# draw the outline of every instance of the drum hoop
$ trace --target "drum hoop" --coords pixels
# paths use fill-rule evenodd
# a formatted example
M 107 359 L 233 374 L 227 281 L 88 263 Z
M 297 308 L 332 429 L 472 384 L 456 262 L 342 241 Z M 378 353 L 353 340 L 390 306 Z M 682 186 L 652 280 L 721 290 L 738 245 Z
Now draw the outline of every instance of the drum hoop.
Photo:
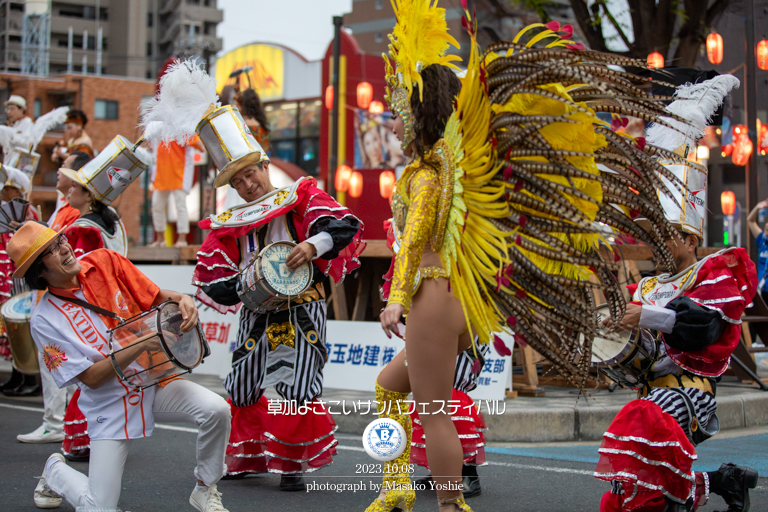
M 168 347 L 166 339 L 161 329 L 159 329 L 157 334 L 160 341 L 161 348 L 170 362 L 178 368 L 191 372 L 195 368 L 202 362 L 204 352 L 204 347 L 201 347 L 201 358 L 197 365 L 191 367 L 183 364 L 173 355 Z M 170 300 L 168 300 L 158 306 L 157 312 L 156 325 L 160 327 L 160 318 L 161 306 L 174 304 L 178 306 L 178 302 Z M 203 339 L 200 323 L 198 322 L 195 327 L 200 338 Z
M 314 277 L 314 266 L 311 261 L 304 264 L 308 266 L 309 274 L 307 285 L 299 292 L 297 294 L 288 296 L 275 289 L 273 285 L 264 277 L 256 283 L 264 281 L 264 284 L 269 287 L 269 290 L 273 295 L 289 297 L 297 297 L 308 290 L 312 285 Z M 275 245 L 281 244 L 289 245 L 293 247 L 297 246 L 296 242 L 285 240 L 273 242 L 264 247 L 261 251 L 252 255 L 251 259 L 245 267 L 238 272 L 238 277 L 246 272 L 246 270 L 258 262 L 261 264 L 262 258 L 267 249 Z M 244 290 L 239 296 L 251 291 L 255 290 L 255 288 L 249 288 L 248 290 Z M 263 277 L 264 273 L 262 269 L 260 273 Z

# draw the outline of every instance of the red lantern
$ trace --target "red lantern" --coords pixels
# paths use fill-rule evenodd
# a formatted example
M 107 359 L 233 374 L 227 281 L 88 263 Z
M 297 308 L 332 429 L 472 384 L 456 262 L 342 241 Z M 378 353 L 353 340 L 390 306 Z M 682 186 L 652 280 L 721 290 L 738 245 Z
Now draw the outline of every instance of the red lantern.
M 745 166 L 748 162 L 753 150 L 753 145 L 745 130 L 744 131 L 743 135 L 734 140 L 733 148 L 732 160 L 735 165 L 741 166 Z
M 334 86 L 330 85 L 326 87 L 325 94 L 325 105 L 328 111 L 333 109 L 334 97 L 334 92 L 333 87 Z
M 768 70 L 768 40 L 764 39 L 757 43 L 756 52 L 756 58 L 758 67 L 762 70 Z
M 723 59 L 723 40 L 721 36 L 713 30 L 706 38 L 706 49 L 708 61 L 713 64 L 720 64 Z
M 733 191 L 725 191 L 721 193 L 721 208 L 724 215 L 733 215 L 735 211 L 735 205 L 736 201 L 735 199 L 735 195 Z
M 343 165 L 337 168 L 334 183 L 334 185 L 337 191 L 341 192 L 345 192 L 349 189 L 350 183 L 350 179 L 352 174 L 352 170 L 348 165 Z
M 378 101 L 372 101 L 370 104 L 369 108 L 369 112 L 375 114 L 379 114 L 383 112 L 384 111 L 384 107 L 382 102 Z
M 388 199 L 392 196 L 392 193 L 394 189 L 394 185 L 396 180 L 394 172 L 388 170 L 384 171 L 380 175 L 379 185 L 380 187 L 380 193 L 383 198 Z
M 361 173 L 357 171 L 353 171 L 349 180 L 349 195 L 354 198 L 360 197 L 362 193 L 363 183 L 363 177 Z
M 659 52 L 654 52 L 648 55 L 647 60 L 648 68 L 654 69 L 659 69 L 663 68 L 665 63 L 664 58 Z
M 358 107 L 362 109 L 367 109 L 371 103 L 373 95 L 373 89 L 371 84 L 367 82 L 360 82 L 357 87 L 357 99 Z

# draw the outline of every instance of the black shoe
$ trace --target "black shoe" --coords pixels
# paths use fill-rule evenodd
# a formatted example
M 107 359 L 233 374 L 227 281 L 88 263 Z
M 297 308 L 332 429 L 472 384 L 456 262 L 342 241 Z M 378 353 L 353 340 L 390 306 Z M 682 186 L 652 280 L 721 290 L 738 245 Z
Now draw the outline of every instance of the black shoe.
M 423 485 L 428 487 L 432 481 L 432 477 L 430 473 L 424 477 L 415 480 L 415 484 Z
M 221 480 L 237 480 L 242 479 L 246 477 L 248 473 L 246 472 L 241 472 L 243 473 L 231 474 L 227 474 L 222 477 Z
M 462 472 L 463 495 L 465 499 L 480 495 L 481 491 L 480 479 L 477 473 L 477 466 L 463 465 Z
M 1 384 L 0 385 L 0 391 L 11 390 L 16 388 L 23 383 L 23 375 L 14 368 L 13 369 L 10 378 Z
M 293 492 L 298 491 L 305 491 L 306 487 L 303 478 L 302 474 L 297 474 L 293 475 L 282 475 L 279 487 L 281 491 Z
M 25 397 L 40 396 L 42 392 L 41 386 L 35 382 L 36 383 L 30 384 L 25 383 L 15 388 L 11 389 L 7 389 L 3 390 L 3 395 L 11 397 Z
M 86 448 L 82 450 L 78 450 L 73 453 L 65 453 L 64 456 L 68 461 L 73 462 L 79 462 L 77 463 L 83 462 L 88 463 L 90 456 L 90 450 Z
M 758 473 L 755 469 L 737 466 L 732 463 L 723 463 L 717 472 L 709 472 L 710 486 L 710 491 L 721 496 L 729 506 L 726 512 L 746 512 L 750 509 L 749 489 L 756 488 L 758 481 Z
M 688 512 L 693 511 L 693 500 L 689 499 L 685 504 L 681 504 L 673 501 L 667 497 L 665 497 L 665 507 L 662 512 Z

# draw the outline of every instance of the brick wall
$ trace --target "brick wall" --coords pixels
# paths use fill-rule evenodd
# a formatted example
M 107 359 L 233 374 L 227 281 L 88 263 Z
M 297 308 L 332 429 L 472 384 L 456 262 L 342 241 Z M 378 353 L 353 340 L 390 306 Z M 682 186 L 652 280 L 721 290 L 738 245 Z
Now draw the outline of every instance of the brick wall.
M 85 130 L 92 139 L 96 150 L 101 151 L 118 133 L 135 142 L 140 134 L 137 128 L 140 112 L 139 107 L 143 97 L 154 95 L 155 81 L 109 76 L 58 75 L 51 77 L 40 77 L 9 73 L 0 73 L 0 79 L 10 86 L 11 94 L 23 95 L 28 105 L 28 113 L 32 115 L 35 98 L 40 100 L 42 114 L 60 105 L 67 105 L 84 111 L 89 120 Z M 41 161 L 33 183 L 32 204 L 42 206 L 44 220 L 52 213 L 55 198 L 56 166 L 49 157 L 56 140 L 62 138 L 63 132 L 53 136 L 46 136 L 36 149 L 41 155 Z M 141 242 L 141 216 L 144 199 L 143 179 L 142 175 L 136 182 L 129 186 L 113 204 L 122 218 L 132 245 Z M 95 119 L 94 111 L 96 99 L 117 101 L 119 105 L 117 120 Z

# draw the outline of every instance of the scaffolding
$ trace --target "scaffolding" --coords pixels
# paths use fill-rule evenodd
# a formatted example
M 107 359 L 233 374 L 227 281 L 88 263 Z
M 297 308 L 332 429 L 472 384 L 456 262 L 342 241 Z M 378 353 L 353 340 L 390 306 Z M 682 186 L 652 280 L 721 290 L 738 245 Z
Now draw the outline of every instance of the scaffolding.
M 41 75 L 47 75 L 49 71 L 50 22 L 51 17 L 50 10 L 50 2 L 46 0 L 41 1 L 27 1 L 25 5 L 25 12 L 22 27 L 22 56 L 21 69 L 22 73 Z

